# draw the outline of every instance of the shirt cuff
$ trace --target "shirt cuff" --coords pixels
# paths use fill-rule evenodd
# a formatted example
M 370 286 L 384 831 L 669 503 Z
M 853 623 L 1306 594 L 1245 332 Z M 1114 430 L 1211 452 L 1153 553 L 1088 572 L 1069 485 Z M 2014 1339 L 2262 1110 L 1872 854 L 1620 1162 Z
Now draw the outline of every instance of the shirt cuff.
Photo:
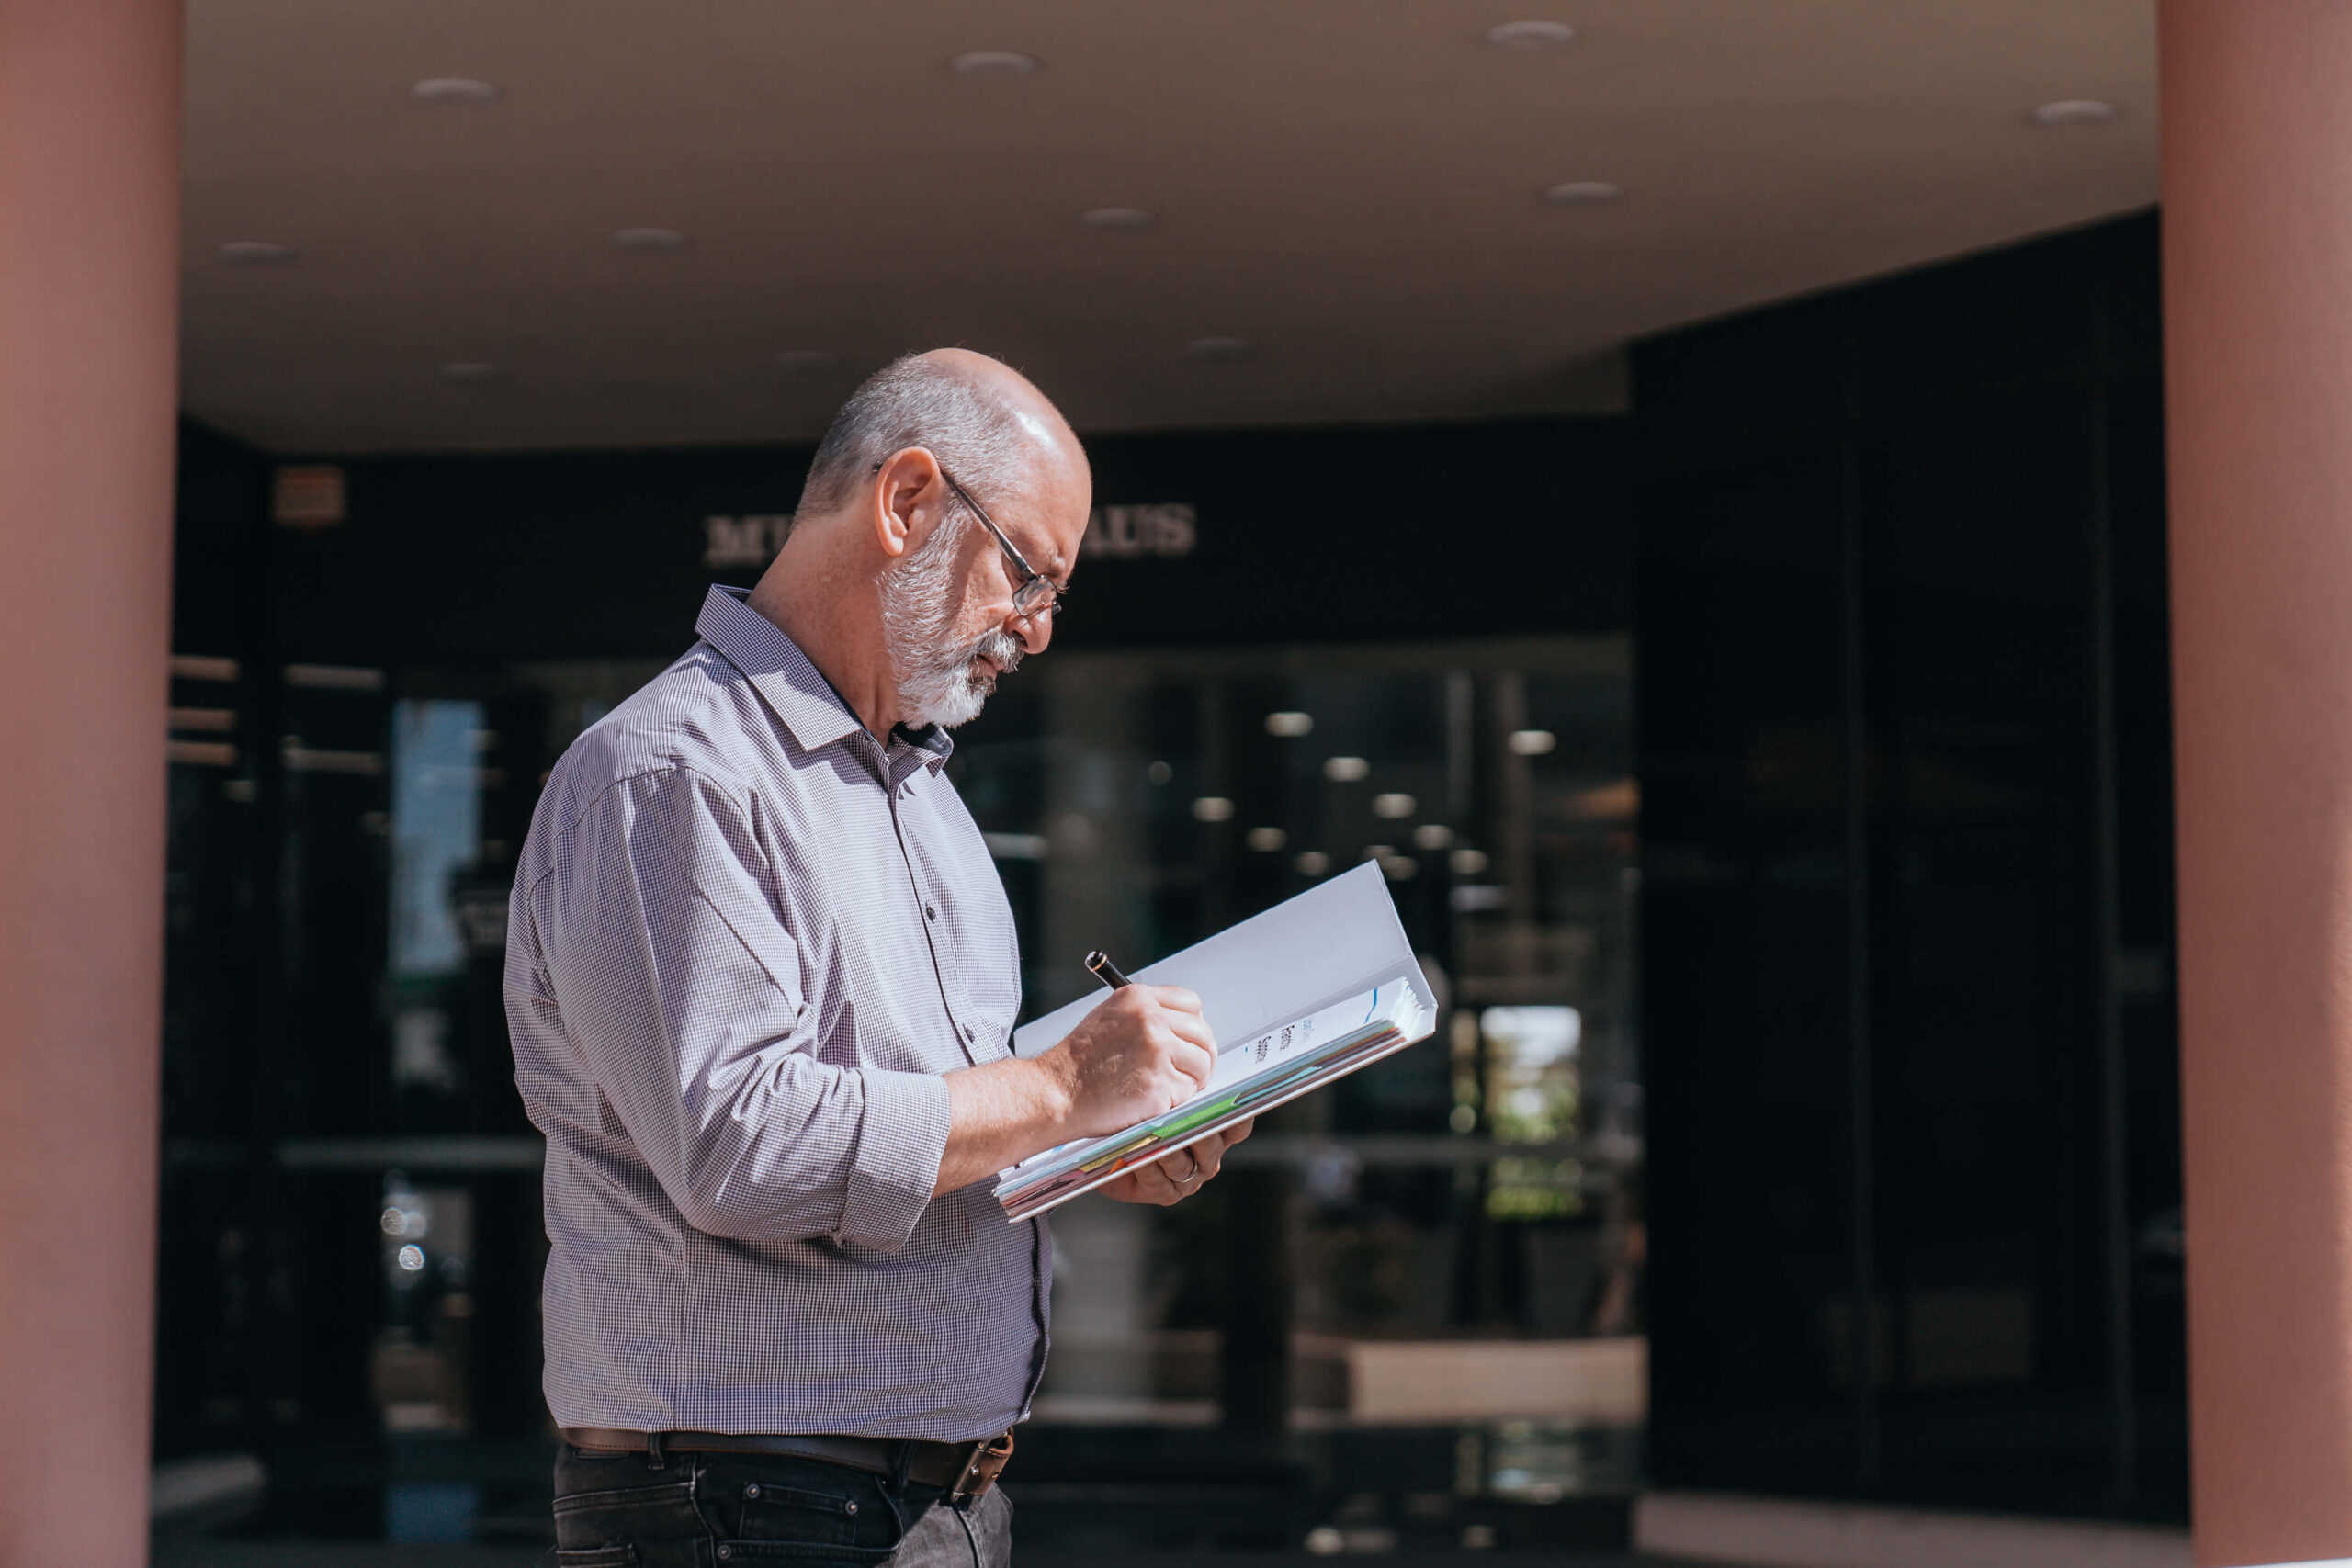
M 865 1092 L 864 1112 L 835 1241 L 888 1254 L 902 1247 L 928 1204 L 938 1179 L 950 1129 L 950 1098 L 943 1077 L 926 1074 L 866 1069 L 860 1072 Z

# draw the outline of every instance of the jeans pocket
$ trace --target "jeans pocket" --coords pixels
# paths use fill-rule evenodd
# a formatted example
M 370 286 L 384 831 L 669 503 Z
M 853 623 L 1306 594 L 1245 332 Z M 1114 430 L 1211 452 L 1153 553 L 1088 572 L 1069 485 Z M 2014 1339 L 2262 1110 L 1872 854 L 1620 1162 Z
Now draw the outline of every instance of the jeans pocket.
M 579 1554 L 580 1568 L 616 1568 L 705 1562 L 711 1532 L 695 1505 L 695 1485 L 689 1480 L 650 1485 L 628 1485 L 558 1495 L 553 1508 L 558 1552 Z M 568 1567 L 576 1559 L 565 1554 L 558 1560 Z
M 716 1458 L 702 1473 L 701 1505 L 716 1533 L 720 1562 L 787 1560 L 871 1563 L 887 1559 L 905 1536 L 906 1505 L 897 1500 L 884 1478 L 844 1467 L 780 1456 L 739 1459 L 732 1455 Z

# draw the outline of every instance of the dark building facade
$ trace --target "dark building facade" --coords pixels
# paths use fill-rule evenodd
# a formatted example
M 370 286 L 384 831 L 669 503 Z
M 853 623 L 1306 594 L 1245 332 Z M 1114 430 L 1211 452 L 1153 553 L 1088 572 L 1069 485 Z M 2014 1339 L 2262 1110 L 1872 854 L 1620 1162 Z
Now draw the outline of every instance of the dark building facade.
M 1643 798 L 1642 991 L 1651 1136 L 1654 1476 L 1668 1484 L 2185 1516 L 2187 1486 L 2162 440 L 2155 220 L 2148 216 L 1670 335 L 1637 349 L 1636 621 Z
M 1030 1016 L 1076 994 L 1082 947 L 1165 953 L 1367 857 L 1387 869 L 1408 932 L 1450 988 L 1439 1039 L 1279 1119 L 1204 1201 L 1153 1217 L 1069 1218 L 1043 1425 L 1084 1419 L 1086 1463 L 1168 1464 L 1170 1422 L 1336 1432 L 1319 1464 L 1474 1506 L 1624 1495 L 1642 1481 L 1640 1408 L 1521 1413 L 1408 1402 L 1375 1418 L 1355 1406 L 1391 1343 L 1453 1347 L 1470 1378 L 1487 1345 L 1649 1351 L 1648 1475 L 1660 1483 L 2164 1514 L 2179 1510 L 2182 1457 L 2162 543 L 2153 220 L 2136 220 L 1640 344 L 1632 416 L 1375 429 L 1109 435 L 1089 440 L 1101 510 L 1057 637 L 959 739 L 956 767 L 1021 919 Z M 262 453 L 192 425 L 183 433 L 174 712 L 158 1450 L 253 1449 L 394 1535 L 539 1489 L 537 1147 L 513 1093 L 498 986 L 506 886 L 543 772 L 577 732 L 686 646 L 706 584 L 755 579 L 787 525 L 808 449 L 392 457 Z

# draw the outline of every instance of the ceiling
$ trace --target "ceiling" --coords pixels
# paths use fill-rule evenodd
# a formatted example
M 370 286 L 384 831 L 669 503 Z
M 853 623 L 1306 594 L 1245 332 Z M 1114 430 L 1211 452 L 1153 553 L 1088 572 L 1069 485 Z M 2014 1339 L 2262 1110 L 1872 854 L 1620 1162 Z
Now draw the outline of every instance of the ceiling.
M 2123 0 L 190 0 L 186 159 L 184 401 L 190 414 L 283 453 L 642 445 L 812 439 L 855 379 L 898 352 L 953 342 L 995 352 L 1028 371 L 1084 430 L 1472 417 L 1606 407 L 1623 397 L 1620 344 L 1654 330 L 2149 205 L 2157 195 L 2153 5 Z M 1572 24 L 1565 47 L 1498 48 L 1487 29 L 1528 17 Z M 958 75 L 950 58 L 978 50 L 1025 51 L 1043 64 L 1030 75 Z M 421 103 L 411 84 L 452 75 L 496 85 L 491 106 Z M 2043 102 L 2084 97 L 2119 107 L 2105 123 L 2041 127 L 2029 117 Z M 1616 184 L 1616 200 L 1564 207 L 1543 193 L 1572 179 Z M 622 249 L 613 232 L 653 225 L 685 235 L 672 251 Z M 293 247 L 291 262 L 232 262 L 222 244 L 256 239 Z M 1141 228 L 1094 229 L 1080 215 L 1111 205 L 1152 213 Z M 1238 355 L 1195 357 L 1199 338 L 1245 339 Z M 451 382 L 450 362 L 495 367 L 486 380 Z M 789 350 L 832 355 L 815 368 L 778 362 Z

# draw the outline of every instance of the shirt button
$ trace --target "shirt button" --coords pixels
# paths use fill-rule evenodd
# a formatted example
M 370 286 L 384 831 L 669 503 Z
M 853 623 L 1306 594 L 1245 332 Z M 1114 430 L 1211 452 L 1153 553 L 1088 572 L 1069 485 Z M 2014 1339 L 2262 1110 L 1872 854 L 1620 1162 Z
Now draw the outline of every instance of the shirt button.
M 936 908 L 927 903 L 924 907 L 924 912 L 928 919 L 934 921 L 938 919 Z

